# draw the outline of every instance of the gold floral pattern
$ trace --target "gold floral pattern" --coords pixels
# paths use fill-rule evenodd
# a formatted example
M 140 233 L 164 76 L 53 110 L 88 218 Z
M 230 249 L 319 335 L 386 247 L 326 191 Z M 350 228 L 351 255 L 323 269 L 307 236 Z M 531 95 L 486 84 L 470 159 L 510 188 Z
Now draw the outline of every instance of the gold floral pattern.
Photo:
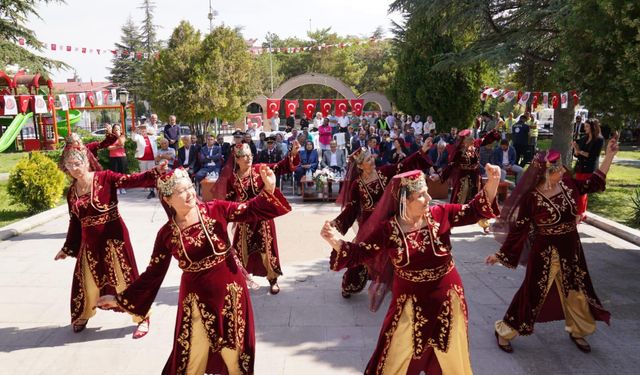
M 112 221 L 118 220 L 121 217 L 116 207 L 104 213 L 92 216 L 85 216 L 80 219 L 81 225 L 83 227 L 88 227 L 102 225 Z
M 454 268 L 454 263 L 451 259 L 450 261 L 442 265 L 435 268 L 430 269 L 412 270 L 407 270 L 400 268 L 395 268 L 394 270 L 397 276 L 405 280 L 413 282 L 428 282 L 435 281 L 440 279 L 446 275 Z
M 244 340 L 246 323 L 244 319 L 242 300 L 241 302 L 243 290 L 237 283 L 234 282 L 226 285 L 227 293 L 225 297 L 225 304 L 221 312 L 226 324 L 227 344 L 233 349 L 242 348 L 244 345 Z

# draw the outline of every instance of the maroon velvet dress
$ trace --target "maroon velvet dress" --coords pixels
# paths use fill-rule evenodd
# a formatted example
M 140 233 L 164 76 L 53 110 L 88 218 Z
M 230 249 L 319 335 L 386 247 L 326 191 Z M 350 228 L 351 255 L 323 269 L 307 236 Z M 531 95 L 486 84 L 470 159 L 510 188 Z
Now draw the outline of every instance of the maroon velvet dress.
M 199 204 L 200 222 L 181 230 L 172 219 L 159 230 L 150 263 L 139 279 L 116 297 L 119 306 L 131 313 L 143 316 L 147 314 L 167 272 L 172 256 L 176 258 L 183 272 L 180 285 L 173 349 L 162 374 L 185 374 L 189 360 L 192 326 L 192 314 L 194 307 L 199 309 L 205 327 L 210 348 L 207 364 L 207 373 L 226 374 L 227 370 L 220 354 L 222 347 L 239 351 L 239 367 L 243 374 L 252 374 L 255 357 L 255 338 L 252 307 L 245 277 L 230 245 L 227 228 L 229 222 L 258 222 L 272 219 L 290 211 L 290 207 L 281 192 L 277 189 L 273 195 L 263 191 L 254 198 L 242 203 L 215 200 Z
M 345 241 L 339 252 L 334 250 L 331 255 L 331 269 L 335 271 L 367 262 L 380 257 L 379 251 L 386 252 L 393 265 L 392 300 L 384 320 L 376 348 L 365 370 L 365 374 L 389 373 L 388 362 L 402 360 L 389 357 L 393 337 L 406 306 L 413 307 L 413 324 L 411 330 L 412 342 L 400 344 L 413 346 L 407 374 L 418 374 L 423 371 L 430 375 L 442 373 L 433 349 L 445 352 L 449 350 L 449 334 L 454 319 L 463 318 L 465 322 L 465 337 L 467 317 L 462 281 L 455 267 L 451 253 L 450 231 L 452 227 L 472 224 L 483 218 L 493 218 L 498 212 L 497 204 L 488 204 L 483 190 L 468 205 L 452 204 L 432 206 L 426 218 L 427 225 L 415 231 L 405 233 L 395 217 L 386 222 L 369 238 L 358 244 Z M 459 317 L 453 316 L 452 301 L 454 297 L 462 306 L 463 316 Z
M 387 184 L 394 175 L 417 169 L 423 171 L 429 169 L 432 164 L 427 155 L 421 151 L 418 151 L 396 164 L 390 164 L 376 168 L 377 178 L 370 182 L 366 183 L 359 177 L 357 183 L 352 184 L 351 202 L 347 202 L 343 210 L 333 221 L 334 226 L 344 236 L 351 227 L 357 220 L 358 225 L 362 225 L 368 219 L 382 195 Z M 368 278 L 366 267 L 363 265 L 356 265 L 347 269 L 343 276 L 342 283 L 342 291 L 350 294 L 362 291 L 366 285 Z
M 70 219 L 66 240 L 62 249 L 67 255 L 77 258 L 73 278 L 71 300 L 71 319 L 72 323 L 81 317 L 86 307 L 84 280 L 84 272 L 90 272 L 102 295 L 115 294 L 120 271 L 127 286 L 138 278 L 138 272 L 127 228 L 118 211 L 117 189 L 122 188 L 153 187 L 157 176 L 156 170 L 141 173 L 126 175 L 108 171 L 95 171 L 91 191 L 83 196 L 77 196 L 75 181 L 69 189 L 67 197 Z M 83 263 L 88 265 L 88 270 L 83 267 Z
M 276 229 L 274 220 L 270 219 L 262 221 L 236 223 L 233 239 L 233 246 L 236 250 L 246 270 L 253 275 L 266 277 L 270 274 L 275 278 L 282 273 L 279 258 Z M 251 166 L 251 171 L 248 176 L 241 178 L 235 173 L 228 186 L 226 201 L 245 202 L 255 197 L 262 192 L 264 185 L 259 170 L 261 164 L 256 164 Z M 275 164 L 267 164 L 274 172 L 275 176 L 292 173 L 300 162 L 298 155 L 287 157 Z M 262 256 L 266 256 L 268 267 L 263 261 Z
M 522 335 L 533 334 L 534 323 L 565 319 L 558 288 L 553 287 L 546 293 L 552 252 L 557 253 L 561 265 L 560 269 L 565 296 L 571 290 L 581 292 L 585 294 L 591 313 L 595 319 L 609 323 L 610 313 L 604 309 L 593 288 L 576 225 L 576 203 L 582 194 L 605 191 L 605 177 L 599 170 L 586 181 L 579 181 L 567 176 L 560 183 L 562 192 L 548 199 L 536 189 L 532 190 L 520 205 L 516 227 L 510 231 L 502 247 L 496 255 L 500 262 L 507 267 L 515 268 L 527 241 L 531 241 L 531 245 L 525 278 L 520 288 L 515 295 L 502 321 Z
M 491 131 L 483 136 L 483 138 L 474 140 L 474 151 L 468 151 L 460 144 L 457 150 L 453 150 L 449 153 L 454 155 L 442 172 L 441 178 L 442 182 L 451 179 L 452 183 L 452 190 L 450 199 L 450 203 L 457 203 L 462 204 L 466 203 L 477 194 L 481 186 L 481 177 L 479 159 L 479 149 L 487 144 L 500 139 L 500 134 L 496 131 Z

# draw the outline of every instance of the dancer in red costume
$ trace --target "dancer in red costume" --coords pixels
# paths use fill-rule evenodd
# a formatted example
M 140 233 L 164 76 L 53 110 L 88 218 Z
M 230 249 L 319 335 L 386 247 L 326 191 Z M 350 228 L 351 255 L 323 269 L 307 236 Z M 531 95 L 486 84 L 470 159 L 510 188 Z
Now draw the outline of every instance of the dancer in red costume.
M 467 312 L 462 282 L 453 262 L 450 235 L 452 227 L 473 224 L 480 218 L 491 218 L 498 212 L 495 196 L 500 177 L 500 168 L 487 163 L 488 182 L 469 204 L 449 204 L 429 206 L 430 198 L 424 174 L 419 170 L 394 176 L 371 216 L 360 230 L 354 242 L 338 240 L 337 232 L 328 221 L 320 234 L 334 249 L 331 255 L 331 269 L 338 270 L 365 262 L 371 271 L 374 281 L 379 287 L 370 294 L 373 306 L 378 306 L 388 285 L 392 283 L 392 300 L 381 330 L 376 348 L 365 370 L 365 374 L 471 374 L 467 332 Z
M 239 223 L 235 226 L 233 245 L 247 271 L 255 276 L 264 276 L 269 281 L 271 294 L 277 294 L 280 289 L 277 283 L 278 277 L 282 275 L 280 263 L 275 222 L 271 219 L 262 221 Z M 230 201 L 245 202 L 259 195 L 265 187 L 259 172 L 262 164 L 253 164 L 253 158 L 249 145 L 244 143 L 235 146 L 232 150 L 230 159 L 226 164 L 215 187 L 214 197 Z M 274 164 L 266 164 L 278 176 L 293 172 L 300 162 L 299 155 L 300 144 L 295 141 L 289 155 L 279 162 Z
M 118 306 L 138 316 L 146 316 L 166 274 L 172 257 L 176 258 L 183 272 L 180 285 L 173 350 L 163 370 L 164 375 L 185 374 L 189 375 L 216 374 L 253 374 L 255 355 L 255 336 L 252 307 L 246 281 L 248 275 L 235 255 L 227 234 L 228 223 L 259 222 L 272 219 L 290 211 L 290 207 L 280 191 L 275 188 L 275 173 L 264 164 L 259 171 L 262 183 L 261 193 L 243 203 L 218 200 L 203 203 L 197 200 L 197 196 L 188 173 L 181 167 L 160 178 L 157 183 L 159 196 L 170 220 L 159 230 L 149 264 L 138 280 L 116 296 L 105 296 L 100 299 L 100 306 L 111 307 Z
M 604 309 L 593 288 L 576 225 L 578 214 L 577 203 L 582 194 L 604 191 L 605 179 L 614 156 L 618 152 L 617 138 L 609 142 L 606 155 L 599 169 L 584 182 L 566 175 L 559 153 L 553 150 L 538 153 L 504 206 L 502 214 L 494 226 L 497 240 L 503 243 L 499 251 L 485 260 L 492 265 L 498 262 L 510 268 L 515 268 L 521 259 L 526 261 L 527 267 L 524 280 L 502 320 L 495 322 L 495 332 L 499 347 L 506 352 L 514 351 L 509 341 L 520 335 L 529 335 L 533 333 L 535 323 L 564 319 L 567 333 L 581 351 L 590 352 L 590 347 L 585 338 L 596 330 L 596 319 L 609 323 L 610 313 Z
M 96 302 L 101 295 L 116 293 L 123 290 L 139 276 L 132 247 L 126 226 L 119 213 L 118 208 L 117 190 L 121 188 L 149 187 L 154 185 L 155 179 L 165 167 L 164 164 L 149 172 L 127 175 L 101 170 L 99 163 L 90 149 L 84 146 L 78 135 L 72 134 L 68 140 L 61 157 L 60 168 L 74 179 L 68 191 L 67 198 L 70 220 L 65 244 L 55 257 L 55 261 L 69 256 L 77 258 L 73 277 L 71 301 L 71 321 L 74 332 L 80 332 L 85 328 L 89 319 L 95 315 Z M 149 320 L 147 316 L 141 317 L 134 316 L 133 321 L 139 324 L 132 338 L 140 338 L 148 332 Z M 91 143 L 92 150 L 111 144 L 114 140 L 110 135 L 101 144 Z
M 417 169 L 422 170 L 428 170 L 432 164 L 427 154 L 432 145 L 432 139 L 428 138 L 423 144 L 422 149 L 418 151 L 396 164 L 391 164 L 376 168 L 374 156 L 365 148 L 360 148 L 351 154 L 347 173 L 337 200 L 342 207 L 342 212 L 332 221 L 332 225 L 343 235 L 357 222 L 361 226 L 372 213 L 376 204 L 381 198 L 387 184 L 395 174 Z M 341 289 L 342 296 L 347 299 L 353 294 L 358 293 L 364 289 L 368 280 L 367 271 L 365 265 L 354 265 L 353 267 L 349 267 L 343 276 Z

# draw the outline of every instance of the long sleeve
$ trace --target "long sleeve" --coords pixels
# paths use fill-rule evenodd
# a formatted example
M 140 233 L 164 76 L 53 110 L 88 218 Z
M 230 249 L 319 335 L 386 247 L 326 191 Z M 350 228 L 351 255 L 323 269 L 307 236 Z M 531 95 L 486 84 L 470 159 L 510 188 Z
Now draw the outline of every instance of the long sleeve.
M 145 172 L 132 174 L 122 174 L 110 171 L 108 170 L 104 172 L 108 174 L 108 180 L 110 183 L 114 183 L 117 188 L 131 188 L 150 187 L 154 187 L 158 173 L 154 168 L 150 170 Z
M 81 242 L 81 236 L 82 230 L 80 221 L 78 217 L 71 211 L 71 208 L 69 204 L 69 216 L 70 216 L 67 234 L 65 242 L 61 250 L 68 256 L 77 257 L 80 248 Z
M 381 251 L 385 251 L 387 242 L 389 237 L 389 223 L 385 223 L 380 230 L 376 231 L 369 237 L 358 243 L 343 241 L 339 251 L 334 249 L 333 250 L 330 257 L 330 268 L 334 271 L 338 271 L 345 268 L 357 266 L 362 264 L 370 260 L 379 255 Z
M 116 300 L 119 306 L 128 312 L 141 317 L 146 316 L 157 294 L 166 274 L 171 261 L 171 253 L 169 249 L 166 245 L 170 240 L 171 232 L 161 229 L 156 238 L 152 255 L 149 264 L 144 272 L 130 285 L 123 291 L 116 296 Z
M 501 264 L 510 268 L 516 268 L 518 264 L 521 254 L 528 239 L 529 233 L 533 224 L 531 220 L 533 212 L 532 208 L 534 204 L 530 194 L 528 198 L 523 200 L 519 208 L 518 215 L 515 224 L 511 227 L 507 236 L 504 242 L 496 255 Z
M 97 156 L 97 150 L 105 148 L 111 145 L 117 140 L 116 136 L 110 133 L 105 136 L 105 139 L 100 142 L 95 141 L 87 144 L 84 146 L 95 156 Z
M 492 203 L 488 202 L 484 189 L 481 189 L 469 203 L 465 204 L 447 204 L 432 206 L 430 210 L 434 219 L 440 223 L 439 234 L 441 235 L 449 231 L 454 227 L 473 224 L 482 219 L 487 219 L 496 217 L 500 211 L 497 203 L 495 199 Z
M 229 222 L 255 222 L 272 219 L 276 217 L 281 216 L 291 211 L 290 205 L 280 191 L 277 188 L 272 195 L 264 190 L 257 196 L 243 203 L 218 200 L 214 200 L 206 203 L 209 214 L 214 218 L 219 217 L 223 217 Z
M 483 136 L 482 138 L 474 140 L 474 145 L 476 148 L 483 147 L 488 144 L 492 143 L 501 139 L 501 135 L 499 131 L 496 129 L 492 129 Z
M 339 232 L 344 236 L 357 219 L 360 214 L 360 207 L 359 196 L 360 198 L 358 183 L 352 183 L 351 201 L 346 203 L 343 209 L 339 215 L 333 220 L 333 224 Z
M 379 168 L 379 171 L 390 179 L 395 175 L 398 174 L 417 169 L 420 170 L 427 170 L 433 165 L 427 154 L 420 150 L 415 152 L 409 156 L 405 158 L 396 164 L 386 165 Z
M 605 191 L 606 185 L 606 177 L 600 170 L 596 170 L 586 181 L 581 181 L 571 178 L 573 184 L 575 184 L 578 190 L 579 194 L 586 194 Z
M 293 155 L 289 154 L 284 158 L 277 163 L 273 164 L 269 164 L 269 167 L 274 170 L 275 175 L 279 176 L 282 175 L 294 172 L 297 167 L 300 163 L 300 158 L 299 154 Z

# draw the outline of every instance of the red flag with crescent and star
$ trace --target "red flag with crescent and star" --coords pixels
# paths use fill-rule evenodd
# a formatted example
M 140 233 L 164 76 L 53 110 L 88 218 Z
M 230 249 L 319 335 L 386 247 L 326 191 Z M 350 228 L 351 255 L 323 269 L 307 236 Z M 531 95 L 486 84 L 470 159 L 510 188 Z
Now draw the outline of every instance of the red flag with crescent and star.
M 93 108 L 95 105 L 95 97 L 93 92 L 92 91 L 88 91 L 86 95 L 86 99 Z
M 323 117 L 327 117 L 329 114 L 331 110 L 334 100 L 332 99 L 321 99 L 320 102 L 322 115 Z
M 339 117 L 345 116 L 348 106 L 348 100 L 346 99 L 336 99 L 335 102 L 335 112 L 336 116 L 341 116 Z
M 267 118 L 269 119 L 273 118 L 274 115 L 279 113 L 281 100 L 279 99 L 267 99 Z
M 313 118 L 314 114 L 316 110 L 317 100 L 315 99 L 304 99 L 303 102 L 303 109 L 306 116 L 309 119 Z
M 361 116 L 362 114 L 363 109 L 364 105 L 364 99 L 351 99 L 350 101 L 350 105 L 355 116 Z
M 553 109 L 557 109 L 558 107 L 560 98 L 558 93 L 554 92 L 551 99 L 552 107 Z
M 293 112 L 295 116 L 295 114 L 297 111 L 299 105 L 299 101 L 297 100 L 285 100 L 285 115 L 288 116 Z
M 22 113 L 26 113 L 29 109 L 31 100 L 31 96 L 29 95 L 19 95 L 18 97 L 19 111 Z

